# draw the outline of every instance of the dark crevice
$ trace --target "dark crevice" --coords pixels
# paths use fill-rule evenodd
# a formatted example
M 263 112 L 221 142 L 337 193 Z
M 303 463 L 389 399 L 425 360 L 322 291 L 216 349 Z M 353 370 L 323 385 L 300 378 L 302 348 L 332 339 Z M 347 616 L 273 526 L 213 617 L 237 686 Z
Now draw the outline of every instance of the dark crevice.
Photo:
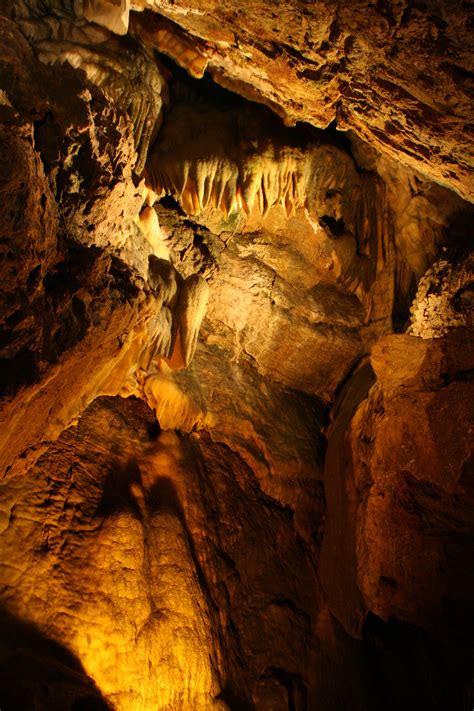
M 346 229 L 344 222 L 342 218 L 337 219 L 329 215 L 325 215 L 320 218 L 320 224 L 328 229 L 333 237 L 339 237 L 345 233 Z

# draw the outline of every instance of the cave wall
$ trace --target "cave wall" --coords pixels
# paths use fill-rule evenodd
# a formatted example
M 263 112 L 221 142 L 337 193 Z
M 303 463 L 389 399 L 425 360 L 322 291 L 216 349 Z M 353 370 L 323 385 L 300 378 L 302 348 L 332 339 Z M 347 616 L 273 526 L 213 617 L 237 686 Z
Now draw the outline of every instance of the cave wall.
M 377 4 L 283 3 L 276 13 L 256 2 L 246 6 L 140 2 L 38 2 L 0 3 L 1 301 L 1 563 L 0 707 L 7 709 L 289 709 L 468 709 L 473 587 L 469 558 L 472 551 L 472 218 L 468 174 L 467 9 L 449 4 Z
M 415 627 L 393 622 L 386 629 L 377 617 L 365 624 L 361 641 L 350 637 L 329 611 L 319 584 L 313 549 L 297 532 L 292 511 L 265 493 L 244 458 L 206 435 L 179 436 L 171 432 L 158 432 L 153 414 L 139 399 L 98 398 L 83 415 L 78 426 L 67 429 L 26 474 L 2 483 L 2 501 L 9 504 L 2 512 L 2 598 L 11 620 L 27 620 L 33 631 L 20 635 L 12 621 L 13 635 L 2 642 L 2 667 L 25 667 L 26 687 L 4 677 L 1 689 L 7 708 L 49 707 L 51 696 L 55 704 L 85 702 L 95 693 L 83 680 L 92 679 L 113 709 L 150 708 L 158 702 L 162 708 L 357 709 L 447 707 L 457 693 L 460 705 L 466 663 L 460 650 L 433 644 L 432 638 Z M 75 670 L 74 683 L 48 661 L 46 641 L 29 646 L 31 634 L 60 642 L 82 665 L 82 674 Z M 412 684 L 411 690 L 398 688 L 402 675 Z M 40 667 L 32 680 L 31 668 Z M 442 683 L 436 676 L 442 667 Z

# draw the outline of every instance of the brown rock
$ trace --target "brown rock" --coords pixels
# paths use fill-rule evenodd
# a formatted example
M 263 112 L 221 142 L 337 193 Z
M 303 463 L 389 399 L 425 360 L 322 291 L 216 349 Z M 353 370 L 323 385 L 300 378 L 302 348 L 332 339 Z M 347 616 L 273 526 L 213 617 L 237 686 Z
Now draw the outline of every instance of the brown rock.
M 2 378 L 2 472 L 15 463 L 21 469 L 34 458 L 71 423 L 97 394 L 119 393 L 128 377 L 148 358 L 148 352 L 166 326 L 160 312 L 165 298 L 148 287 L 143 277 L 104 247 L 119 246 L 133 235 L 137 239 L 136 252 L 147 252 L 133 221 L 143 200 L 132 179 L 134 152 L 129 126 L 111 105 L 78 73 L 65 66 L 52 75 L 35 59 L 31 50 L 12 22 L 0 17 L 0 30 L 3 40 L 3 89 L 1 149 L 4 156 L 2 176 L 2 249 L 5 256 L 2 266 L 2 312 L 3 338 L 1 346 Z
M 264 102 L 282 115 L 289 124 L 299 119 L 324 128 L 337 119 L 339 129 L 354 129 L 359 136 L 385 154 L 421 171 L 436 181 L 452 187 L 465 197 L 472 200 L 471 172 L 472 166 L 469 131 L 472 114 L 470 69 L 472 60 L 468 17 L 461 5 L 445 2 L 423 6 L 401 1 L 382 6 L 368 2 L 335 4 L 323 1 L 307 3 L 296 0 L 274 7 L 257 1 L 238 8 L 231 2 L 200 1 L 155 4 L 153 0 L 143 0 L 135 5 L 157 11 L 187 31 L 188 37 L 203 41 L 209 69 L 214 79 L 224 86 L 253 100 Z
M 472 367 L 472 348 L 469 356 L 469 333 L 460 329 L 436 340 L 423 340 L 408 336 L 387 336 L 374 347 L 371 359 L 378 381 L 354 413 L 341 441 L 352 385 L 347 391 L 330 433 L 326 466 L 328 517 L 323 546 L 323 581 L 332 609 L 347 628 L 356 633 L 367 609 L 386 620 L 393 616 L 422 626 L 457 625 L 472 590 L 470 570 L 459 571 L 458 559 L 472 535 L 472 487 L 468 475 L 472 453 L 472 387 L 466 375 Z M 335 574 L 330 560 L 336 554 L 346 572 L 341 581 Z M 464 634 L 466 630 L 456 627 L 456 634 Z
M 469 677 L 472 526 L 472 366 L 470 233 L 473 208 L 437 181 L 470 196 L 467 122 L 470 118 L 466 8 L 448 3 L 280 3 L 140 2 L 0 1 L 0 66 L 1 368 L 3 392 L 0 420 L 0 706 L 8 709 L 155 708 L 169 711 L 278 709 L 464 711 Z M 216 87 L 210 77 L 267 107 L 257 107 Z M 290 129 L 268 107 L 290 124 L 299 118 L 313 124 Z M 147 161 L 147 188 L 137 175 Z M 190 80 L 164 54 L 197 78 Z

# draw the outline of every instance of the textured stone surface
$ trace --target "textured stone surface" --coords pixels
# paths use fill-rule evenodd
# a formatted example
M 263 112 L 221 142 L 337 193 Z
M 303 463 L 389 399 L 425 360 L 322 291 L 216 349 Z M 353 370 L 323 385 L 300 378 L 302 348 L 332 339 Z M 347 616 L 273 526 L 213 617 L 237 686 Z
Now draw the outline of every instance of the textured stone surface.
M 157 431 L 153 415 L 138 399 L 103 398 L 91 405 L 77 426 L 68 429 L 26 475 L 6 478 L 1 483 L 2 556 L 0 578 L 6 628 L 15 636 L 18 652 L 12 659 L 10 639 L 0 640 L 0 654 L 15 674 L 28 648 L 28 665 L 22 673 L 22 683 L 39 709 L 77 707 L 85 697 L 101 698 L 87 677 L 91 677 L 113 709 L 139 711 L 154 707 L 181 710 L 221 708 L 260 709 L 354 708 L 358 711 L 426 705 L 441 710 L 458 692 L 463 671 L 440 645 L 432 652 L 427 638 L 407 626 L 370 622 L 361 642 L 349 638 L 333 618 L 321 598 L 312 552 L 295 531 L 291 510 L 264 493 L 242 454 L 250 442 L 241 442 L 240 454 L 204 435 L 190 438 Z M 26 699 L 9 677 L 0 675 L 2 700 Z M 302 432 L 294 450 L 303 454 L 308 438 Z M 400 678 L 410 679 L 410 697 L 400 687 Z
M 417 293 L 411 308 L 411 317 L 410 334 L 424 338 L 434 338 L 444 336 L 450 329 L 462 327 L 473 328 L 474 272 L 474 259 L 472 253 L 461 260 L 443 259 L 435 263 L 426 273 L 420 281 Z
M 325 420 L 325 409 L 322 401 L 301 393 L 285 390 L 255 372 L 251 362 L 236 362 L 217 346 L 207 345 L 199 349 L 192 369 L 197 379 L 202 382 L 206 401 L 212 415 L 213 423 L 209 433 L 212 442 L 226 446 L 248 466 L 265 494 L 294 512 L 294 524 L 297 531 L 310 545 L 317 545 L 323 523 L 324 499 L 322 470 L 325 442 L 321 431 Z
M 469 376 L 472 371 L 472 335 L 464 329 L 457 329 L 436 340 L 423 340 L 406 335 L 387 336 L 372 349 L 371 362 L 377 376 L 376 385 L 366 394 L 372 376 L 362 370 L 349 382 L 337 408 L 329 434 L 325 476 L 328 513 L 322 552 L 323 585 L 330 601 L 331 608 L 347 629 L 359 634 L 367 609 L 386 620 L 393 617 L 434 629 L 441 625 L 453 635 L 469 635 L 467 624 L 467 601 L 472 597 L 473 582 L 470 568 L 459 565 L 469 548 L 473 533 L 472 464 L 473 389 Z M 334 567 L 335 560 L 345 572 L 340 576 Z
M 42 63 L 54 67 L 53 72 L 67 65 L 83 71 L 90 83 L 98 88 L 117 110 L 127 113 L 130 119 L 137 155 L 129 161 L 128 169 L 134 168 L 138 174 L 142 172 L 149 145 L 154 139 L 160 124 L 162 106 L 166 99 L 166 82 L 159 70 L 153 54 L 146 51 L 140 43 L 130 38 L 125 40 L 113 34 L 119 28 L 98 26 L 87 11 L 87 4 L 70 2 L 37 2 L 33 0 L 21 0 L 16 3 L 0 2 L 0 13 L 15 20 L 25 37 L 30 41 Z M 102 150 L 104 141 L 111 133 L 110 125 L 107 132 L 96 131 L 96 141 L 92 148 Z M 76 172 L 76 187 L 80 186 L 82 179 L 81 171 Z M 108 11 L 109 18 L 113 17 L 114 11 L 118 7 L 111 4 Z M 117 202 L 112 194 L 111 207 Z M 85 9 L 85 16 L 80 10 Z
M 110 233 L 118 228 L 118 219 L 128 227 L 141 201 L 131 179 L 132 145 L 128 126 L 118 120 L 118 113 L 98 94 L 94 99 L 79 75 L 70 69 L 60 69 L 53 77 L 34 57 L 27 43 L 12 23 L 2 19 L 2 151 L 4 155 L 2 179 L 2 304 L 2 397 L 2 470 L 17 457 L 58 436 L 64 427 L 105 384 L 114 364 L 130 352 L 135 327 L 142 337 L 121 376 L 131 367 L 156 327 L 156 304 L 152 293 L 143 291 L 144 282 L 117 257 L 94 244 L 111 244 Z M 99 224 L 84 221 L 84 213 L 91 213 Z M 132 337 L 123 339 L 127 329 Z M 100 185 L 107 181 L 109 190 Z
M 168 18 L 184 29 L 207 60 L 208 69 L 217 81 L 251 99 L 265 102 L 280 113 L 287 122 L 305 121 L 324 128 L 336 119 L 339 129 L 351 129 L 384 153 L 420 170 L 435 180 L 453 187 L 463 195 L 472 199 L 472 127 L 472 49 L 470 40 L 471 22 L 467 6 L 449 1 L 420 3 L 396 1 L 386 3 L 360 2 L 302 2 L 298 0 L 276 4 L 249 1 L 237 6 L 233 1 L 198 0 L 171 2 L 164 0 L 137 0 L 132 7 L 150 9 Z
M 150 470 L 153 450 L 140 470 L 126 459 L 134 453 L 137 438 L 143 439 L 147 431 L 130 431 L 122 449 L 119 445 L 121 434 L 125 439 L 127 410 L 120 416 L 105 408 L 101 422 L 96 416 L 78 430 L 74 428 L 31 470 L 31 487 L 28 502 L 20 503 L 23 477 L 12 479 L 7 486 L 17 494 L 3 514 L 3 549 L 8 558 L 19 549 L 32 551 L 36 561 L 32 566 L 23 556 L 3 568 L 4 603 L 11 612 L 39 626 L 43 633 L 60 640 L 80 658 L 85 669 L 117 709 L 147 709 L 157 697 L 163 706 L 206 709 L 214 707 L 210 697 L 217 693 L 212 666 L 208 656 L 209 618 L 199 586 L 179 505 L 173 494 L 175 484 L 169 477 L 177 472 L 183 455 L 176 435 L 170 434 L 160 451 L 160 465 Z M 114 463 L 109 462 L 112 439 L 119 448 Z M 74 451 L 79 445 L 84 454 L 77 461 Z M 156 494 L 162 483 L 165 500 Z M 45 519 L 40 513 L 44 505 L 49 513 Z M 189 685 L 183 688 L 183 679 L 189 679 Z
M 0 19 L 1 374 L 0 461 L 0 705 L 2 709 L 114 708 L 129 711 L 262 710 L 467 711 L 469 669 L 472 527 L 472 328 L 471 208 L 458 196 L 425 176 L 467 193 L 468 44 L 466 8 L 446 3 L 249 3 L 160 2 L 29 0 L 0 2 L 0 11 L 17 20 Z M 196 79 L 208 68 L 219 82 L 274 108 L 290 124 L 298 117 L 314 124 L 292 129 L 270 113 L 216 87 L 208 76 L 194 81 L 162 55 L 173 58 Z M 147 184 L 166 193 L 160 203 L 139 175 L 146 161 Z
M 119 393 L 138 367 L 147 366 L 156 351 L 169 356 L 177 340 L 185 361 L 192 356 L 206 303 L 206 285 L 200 277 L 190 276 L 185 282 L 169 263 L 157 258 L 149 270 L 150 243 L 136 223 L 144 198 L 142 183 L 137 189 L 132 176 L 135 157 L 130 120 L 80 74 L 69 67 L 59 67 L 54 75 L 39 62 L 15 25 L 2 17 L 2 105 L 1 150 L 4 157 L 1 179 L 2 249 L 2 341 L 1 346 L 2 448 L 1 468 L 24 467 L 27 459 L 34 459 L 97 395 Z
M 390 616 L 428 625 L 436 625 L 439 618 L 456 629 L 465 612 L 473 591 L 472 570 L 459 570 L 459 562 L 473 534 L 472 447 L 473 409 L 473 386 L 468 377 L 473 368 L 471 335 L 462 329 L 447 335 L 444 341 L 411 342 L 410 337 L 387 337 L 375 347 L 371 358 L 381 389 L 372 393 L 366 409 L 373 424 L 368 425 L 369 433 L 364 433 L 363 412 L 359 413 L 362 443 L 373 435 L 373 458 L 370 464 L 373 480 L 367 499 L 364 525 L 359 542 L 358 579 L 368 608 L 386 620 Z M 378 402 L 385 412 L 377 416 Z M 468 635 L 469 631 L 460 627 L 457 632 Z

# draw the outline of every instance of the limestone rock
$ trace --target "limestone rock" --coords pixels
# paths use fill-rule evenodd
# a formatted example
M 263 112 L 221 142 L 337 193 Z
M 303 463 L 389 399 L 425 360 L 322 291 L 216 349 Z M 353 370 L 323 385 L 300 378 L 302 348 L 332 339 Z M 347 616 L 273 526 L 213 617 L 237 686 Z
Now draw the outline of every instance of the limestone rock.
M 378 711 L 386 692 L 395 704 L 432 703 L 439 709 L 458 692 L 463 670 L 441 647 L 433 649 L 412 628 L 373 622 L 364 632 L 364 643 L 349 638 L 330 614 L 320 595 L 312 552 L 295 531 L 291 511 L 263 492 L 243 457 L 205 435 L 190 438 L 158 432 L 153 413 L 138 399 L 105 398 L 94 401 L 76 427 L 69 427 L 25 475 L 1 480 L 2 559 L 0 567 L 3 606 L 7 611 L 8 629 L 28 647 L 34 662 L 23 669 L 22 682 L 42 710 L 88 697 L 119 710 L 156 706 L 179 710 L 241 708 L 295 701 L 296 708 L 318 707 L 326 711 L 351 704 L 358 711 Z M 0 675 L 1 698 L 13 698 L 12 678 Z M 310 447 L 310 427 L 293 445 L 295 453 Z M 10 657 L 11 639 L 0 638 L 1 659 Z M 409 679 L 411 697 L 407 697 L 399 678 Z M 405 664 L 401 648 L 411 649 L 409 663 Z M 394 682 L 394 658 L 402 660 Z
M 135 147 L 138 154 L 129 165 L 140 175 L 142 171 L 149 146 L 153 141 L 160 124 L 162 107 L 167 97 L 165 80 L 160 72 L 152 54 L 146 52 L 141 44 L 130 39 L 124 40 L 114 34 L 126 35 L 128 24 L 128 9 L 123 1 L 109 3 L 98 0 L 86 0 L 82 2 L 61 2 L 54 0 L 44 3 L 33 0 L 21 0 L 13 6 L 8 4 L 3 11 L 0 3 L 0 12 L 15 19 L 27 39 L 31 42 L 41 62 L 56 68 L 62 65 L 69 65 L 84 72 L 90 82 L 99 89 L 116 108 L 127 114 L 132 124 Z M 99 128 L 96 142 L 100 146 L 104 139 Z
M 83 8 L 84 17 L 90 21 L 104 26 L 117 34 L 126 34 L 128 28 L 130 5 L 130 0 L 114 0 L 108 2 L 103 0 L 85 0 Z
M 173 372 L 167 365 L 165 359 L 160 359 L 159 367 L 157 372 L 149 372 L 143 384 L 143 397 L 149 406 L 155 411 L 157 420 L 161 430 L 176 430 L 187 433 L 212 426 L 213 422 L 212 413 L 208 412 L 204 398 L 200 390 L 199 383 L 186 371 Z
M 151 249 L 134 222 L 144 198 L 132 180 L 134 153 L 129 122 L 78 73 L 67 67 L 59 68 L 54 77 L 38 62 L 16 26 L 3 17 L 0 28 L 4 42 L 2 82 L 3 90 L 1 148 L 4 159 L 1 180 L 3 225 L 2 308 L 3 340 L 1 345 L 2 371 L 2 471 L 15 464 L 23 469 L 28 458 L 32 460 L 99 394 L 117 394 L 139 367 L 147 367 L 156 352 L 167 356 L 173 330 L 173 294 L 168 295 L 169 281 L 176 282 L 176 273 L 169 263 L 161 264 L 148 284 L 149 271 L 143 268 Z M 203 310 L 195 320 L 184 302 L 182 316 L 175 313 L 174 332 L 185 329 L 182 338 L 187 359 L 191 359 Z M 123 261 L 128 249 L 120 249 L 133 239 L 135 252 L 144 255 L 131 266 Z
M 115 709 L 147 708 L 158 698 L 163 707 L 206 709 L 224 707 L 211 699 L 217 694 L 216 673 L 208 654 L 208 643 L 211 633 L 208 611 L 193 570 L 195 565 L 179 503 L 173 495 L 174 485 L 168 477 L 183 460 L 178 437 L 173 433 L 154 454 L 153 447 L 139 466 L 126 463 L 134 451 L 133 437 L 110 469 L 107 446 L 99 447 L 98 418 L 93 416 L 88 427 L 71 428 L 63 444 L 54 447 L 26 476 L 32 476 L 29 503 L 18 500 L 20 479 L 10 479 L 7 488 L 11 497 L 2 517 L 3 551 L 8 560 L 18 547 L 32 552 L 36 562 L 32 565 L 22 556 L 16 560 L 13 576 L 10 564 L 3 567 L 2 587 L 7 590 L 4 600 L 8 610 L 35 625 L 49 637 L 62 640 L 80 659 L 86 670 Z M 110 435 L 120 437 L 123 422 L 105 407 L 102 429 L 103 445 Z M 73 451 L 78 445 L 90 452 L 76 471 Z M 28 588 L 35 586 L 34 601 L 28 602 Z M 47 519 L 37 515 L 43 505 L 48 509 Z M 76 569 L 85 571 L 80 580 L 76 580 Z M 135 475 L 129 480 L 130 467 L 135 467 Z M 143 431 L 137 431 L 135 437 L 143 437 Z M 70 473 L 64 478 L 64 466 Z M 111 597 L 110 586 L 116 591 Z
M 383 619 L 394 617 L 434 629 L 440 624 L 453 627 L 451 633 L 463 635 L 468 631 L 458 626 L 473 588 L 471 571 L 459 569 L 459 561 L 472 533 L 472 482 L 468 474 L 472 458 L 472 386 L 467 375 L 472 369 L 469 331 L 457 329 L 436 340 L 423 340 L 410 336 L 387 336 L 374 347 L 371 359 L 378 380 L 365 399 L 355 395 L 356 375 L 353 386 L 349 384 L 330 431 L 326 464 L 328 519 L 323 546 L 323 581 L 332 609 L 347 629 L 358 632 L 368 609 Z M 342 580 L 335 576 L 332 562 L 335 554 L 346 572 Z
M 472 446 L 472 208 L 449 188 L 470 197 L 468 16 L 466 3 L 280 2 L 129 0 L 0 0 L 0 295 L 1 357 L 0 468 L 0 705 L 2 709 L 233 710 L 465 711 L 471 659 Z
M 411 308 L 411 319 L 410 334 L 424 338 L 434 338 L 444 336 L 450 329 L 462 327 L 473 328 L 473 293 L 474 271 L 474 256 L 471 254 L 459 263 L 454 264 L 448 259 L 441 260 L 433 265 L 420 281 L 415 299 Z
M 421 171 L 436 181 L 452 187 L 462 195 L 472 200 L 472 160 L 470 126 L 472 121 L 471 80 L 472 52 L 469 20 L 464 6 L 449 1 L 423 4 L 401 1 L 381 5 L 370 1 L 336 4 L 322 0 L 310 3 L 294 0 L 275 7 L 256 1 L 237 6 L 233 1 L 197 0 L 182 2 L 135 0 L 133 7 L 141 10 L 147 8 L 168 18 L 186 33 L 186 37 L 200 47 L 212 76 L 222 85 L 251 99 L 263 102 L 284 117 L 286 122 L 304 121 L 325 128 L 335 119 L 340 129 L 350 129 L 385 154 Z

